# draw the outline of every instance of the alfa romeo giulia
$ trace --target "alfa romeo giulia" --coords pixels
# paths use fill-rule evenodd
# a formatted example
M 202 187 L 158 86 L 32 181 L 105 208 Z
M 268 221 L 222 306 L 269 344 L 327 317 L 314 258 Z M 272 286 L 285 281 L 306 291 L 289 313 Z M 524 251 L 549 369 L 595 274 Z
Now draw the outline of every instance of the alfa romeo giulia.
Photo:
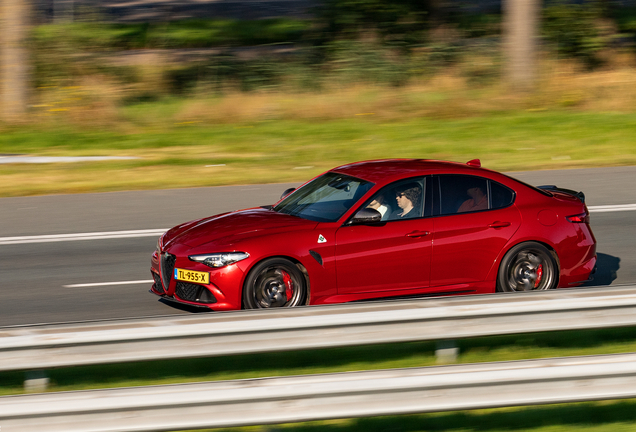
M 288 307 L 380 299 L 477 293 L 533 291 L 576 286 L 589 280 L 596 264 L 596 246 L 583 193 L 551 186 L 533 187 L 506 175 L 482 168 L 478 159 L 465 164 L 430 160 L 401 159 L 359 162 L 335 168 L 284 194 L 277 204 L 226 213 L 178 225 L 161 236 L 151 259 L 152 293 L 171 301 L 218 310 Z

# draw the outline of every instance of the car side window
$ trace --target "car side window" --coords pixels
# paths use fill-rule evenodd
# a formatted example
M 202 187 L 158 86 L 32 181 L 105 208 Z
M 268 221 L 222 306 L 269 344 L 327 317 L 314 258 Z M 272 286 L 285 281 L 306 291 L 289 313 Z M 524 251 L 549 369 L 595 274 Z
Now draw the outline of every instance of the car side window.
M 439 181 L 440 203 L 440 214 L 444 215 L 485 210 L 489 209 L 488 184 L 487 179 L 475 176 L 459 175 L 439 175 Z
M 513 203 L 515 197 L 515 193 L 510 189 L 498 183 L 491 180 L 490 183 L 490 197 L 491 209 L 495 209 L 502 208 L 506 207 Z
M 462 175 L 439 175 L 439 214 L 444 215 L 472 212 L 506 207 L 514 201 L 514 192 L 508 188 L 498 183 L 488 179 L 476 176 Z
M 362 208 L 372 208 L 380 212 L 382 216 L 382 221 L 386 221 L 401 220 L 422 217 L 424 213 L 426 193 L 426 178 L 414 178 L 393 183 L 383 188 L 364 204 Z

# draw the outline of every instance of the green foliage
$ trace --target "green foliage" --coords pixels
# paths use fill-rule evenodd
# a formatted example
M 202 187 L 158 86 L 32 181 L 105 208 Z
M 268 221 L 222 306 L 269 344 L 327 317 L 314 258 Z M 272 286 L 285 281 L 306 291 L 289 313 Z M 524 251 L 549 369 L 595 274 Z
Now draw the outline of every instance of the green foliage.
M 612 9 L 609 14 L 612 19 L 614 19 L 620 32 L 625 33 L 631 34 L 632 36 L 636 35 L 636 7 L 625 7 Z
M 139 83 L 144 95 L 133 95 L 132 100 L 151 99 L 168 94 L 185 95 L 202 86 L 217 91 L 230 87 L 245 90 L 276 88 L 319 89 L 328 80 L 346 83 L 357 82 L 401 86 L 414 77 L 429 76 L 447 66 L 478 55 L 482 59 L 462 66 L 462 73 L 474 83 L 486 83 L 499 76 L 498 41 L 501 24 L 501 14 L 479 12 L 462 6 L 435 10 L 435 23 L 441 31 L 430 32 L 431 2 L 412 0 L 326 0 L 316 8 L 314 20 L 276 19 L 246 21 L 194 19 L 170 22 L 117 24 L 101 22 L 95 19 L 65 24 L 43 25 L 36 28 L 33 35 L 37 86 L 44 86 L 73 81 L 76 77 L 99 74 L 110 76 L 119 84 Z M 561 56 L 581 59 L 589 69 L 601 64 L 599 52 L 609 44 L 609 38 L 600 34 L 599 19 L 614 18 L 623 33 L 636 33 L 636 9 L 611 7 L 592 1 L 579 4 L 557 0 L 543 10 L 543 35 Z M 218 48 L 204 59 L 190 60 L 161 72 L 166 86 L 143 85 L 143 72 L 136 72 L 134 67 L 104 61 L 104 53 L 147 48 Z M 264 49 L 247 58 L 239 53 L 246 46 L 284 44 L 289 43 L 294 52 L 283 56 Z M 486 53 L 480 48 L 485 44 L 498 45 Z
M 32 37 L 34 51 L 36 85 L 40 87 L 73 81 L 76 77 L 99 74 L 108 75 L 123 83 L 135 82 L 137 77 L 130 67 L 109 65 L 103 59 L 103 54 L 124 50 L 147 48 L 190 48 L 237 47 L 299 41 L 309 25 L 307 21 L 286 19 L 269 19 L 250 21 L 224 20 L 192 20 L 163 23 L 112 24 L 100 22 L 78 22 L 66 24 L 44 25 L 36 27 Z M 169 91 L 174 94 L 186 94 L 200 82 L 213 83 L 215 89 L 230 83 L 238 83 L 239 89 L 250 90 L 274 85 L 280 82 L 284 70 L 276 58 L 260 55 L 255 60 L 238 60 L 235 55 L 224 53 L 211 53 L 208 61 L 191 63 L 178 67 L 168 69 L 165 73 Z M 153 99 L 157 96 L 146 92 L 141 99 Z M 164 90 L 157 88 L 156 93 Z M 132 98 L 138 100 L 138 94 Z
M 296 90 L 318 89 L 322 87 L 324 82 L 336 82 L 340 84 L 361 83 L 384 84 L 399 86 L 406 84 L 411 77 L 425 74 L 430 67 L 438 66 L 448 61 L 451 56 L 437 55 L 435 51 L 427 54 L 408 52 L 375 43 L 347 40 L 328 42 L 321 54 L 316 54 L 317 48 L 299 47 L 293 53 L 283 54 L 265 54 L 249 59 L 242 59 L 229 51 L 216 55 L 210 55 L 206 61 L 170 69 L 165 74 L 170 92 L 174 94 L 186 94 L 201 85 L 210 90 L 219 92 L 227 88 L 236 88 L 246 91 L 276 88 L 284 88 Z M 319 64 L 312 62 L 317 57 L 323 55 Z M 429 64 L 428 56 L 434 58 L 435 64 Z
M 34 72 L 34 83 L 36 87 L 54 86 L 63 83 L 72 83 L 76 77 L 105 74 L 115 77 L 122 83 L 128 83 L 137 81 L 137 74 L 133 68 L 126 66 L 114 66 L 103 61 L 103 57 L 95 53 L 80 49 L 73 40 L 65 35 L 62 27 L 48 28 L 44 38 L 34 38 L 32 53 Z M 94 48 L 98 46 L 97 41 L 90 46 Z
M 467 38 L 478 38 L 494 36 L 498 36 L 501 31 L 501 14 L 487 13 L 482 13 L 458 10 L 450 13 L 447 19 L 449 23 L 456 25 L 458 29 L 462 32 L 463 36 Z
M 581 59 L 590 69 L 601 64 L 598 55 L 599 51 L 606 47 L 606 42 L 597 29 L 597 20 L 601 18 L 603 10 L 595 3 L 587 3 L 577 4 L 561 2 L 557 2 L 546 7 L 543 12 L 543 35 L 549 41 L 554 44 L 559 54 L 569 57 Z
M 222 54 L 209 56 L 206 61 L 173 68 L 167 71 L 165 75 L 170 93 L 179 95 L 186 94 L 201 86 L 219 93 L 227 88 L 236 88 L 246 91 L 276 88 L 285 88 L 295 90 L 320 89 L 325 82 L 344 84 L 359 83 L 381 84 L 399 86 L 406 84 L 412 77 L 425 75 L 431 70 L 456 60 L 459 55 L 453 47 L 443 47 L 424 52 L 407 52 L 376 43 L 340 40 L 328 43 L 325 47 L 323 60 L 319 64 L 312 63 L 316 49 L 308 47 L 296 49 L 294 53 L 283 55 L 270 54 L 258 56 L 248 60 L 242 59 L 228 51 Z
M 321 27 L 323 40 L 356 39 L 363 35 L 373 34 L 379 36 L 383 42 L 403 44 L 408 47 L 421 43 L 425 40 L 427 25 L 426 19 L 430 9 L 429 1 L 405 0 L 327 0 L 316 9 L 317 20 Z
M 462 52 L 462 48 L 456 44 L 450 43 L 439 43 L 435 44 L 430 44 L 427 48 L 429 55 L 429 62 L 437 67 L 442 67 L 457 62 L 461 56 Z
M 39 45 L 46 45 L 52 43 L 62 43 L 74 47 L 78 51 L 100 51 L 151 48 L 204 48 L 224 46 L 237 46 L 256 45 L 299 41 L 309 26 L 309 21 L 279 18 L 273 19 L 246 21 L 232 20 L 189 20 L 160 23 L 144 23 L 116 24 L 100 22 L 79 22 L 64 24 L 41 25 L 35 28 L 34 35 L 34 42 Z
M 395 50 L 389 50 L 378 45 L 354 41 L 335 41 L 328 45 L 331 52 L 330 72 L 334 78 L 342 82 L 366 82 L 386 84 L 397 86 L 405 84 L 411 74 L 410 64 L 413 57 Z
M 247 60 L 241 60 L 237 56 L 227 53 L 212 55 L 205 61 L 169 69 L 165 74 L 170 93 L 178 95 L 189 94 L 198 86 L 204 86 L 208 89 L 219 92 L 228 87 L 233 87 L 244 91 L 261 90 L 282 85 L 286 76 L 284 64 L 292 64 L 296 62 L 282 59 L 275 56 L 262 56 Z
M 501 73 L 501 61 L 499 47 L 493 44 L 483 43 L 471 45 L 469 51 L 479 53 L 479 55 L 474 55 L 464 61 L 460 65 L 460 69 L 463 75 L 471 85 L 485 85 L 490 84 L 495 80 L 499 78 Z

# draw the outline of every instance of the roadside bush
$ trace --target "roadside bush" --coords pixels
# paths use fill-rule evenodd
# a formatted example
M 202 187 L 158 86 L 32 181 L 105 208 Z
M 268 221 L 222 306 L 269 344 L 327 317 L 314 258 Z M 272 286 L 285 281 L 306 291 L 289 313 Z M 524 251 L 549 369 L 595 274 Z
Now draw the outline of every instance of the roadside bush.
M 167 70 L 165 76 L 170 93 L 180 95 L 189 94 L 195 89 L 202 86 L 211 91 L 218 92 L 231 88 L 246 91 L 260 90 L 278 87 L 284 83 L 287 62 L 273 56 L 263 56 L 248 60 L 242 60 L 231 54 L 226 53 L 210 56 L 207 61 Z
M 602 9 L 595 3 L 586 3 L 578 4 L 559 2 L 547 6 L 543 11 L 543 37 L 553 44 L 560 55 L 582 60 L 587 67 L 591 69 L 602 63 L 598 55 L 601 50 L 606 47 L 606 40 L 600 34 L 597 27 L 597 21 L 602 17 Z
M 383 43 L 396 44 L 408 49 L 424 42 L 426 38 L 427 20 L 430 9 L 430 1 L 404 0 L 325 0 L 315 10 L 316 20 L 321 32 L 321 42 L 348 39 L 355 40 L 370 34 L 380 38 Z
M 456 25 L 458 29 L 462 32 L 463 36 L 467 38 L 478 38 L 499 36 L 501 32 L 501 13 L 483 13 L 458 10 L 450 11 L 447 21 L 452 24 Z
M 636 34 L 636 7 L 630 7 L 613 8 L 609 11 L 608 15 L 616 21 L 619 31 L 630 34 L 633 36 Z
M 463 49 L 465 53 L 460 67 L 462 76 L 466 78 L 467 82 L 473 85 L 486 85 L 491 84 L 501 76 L 501 56 L 499 44 L 491 41 L 479 41 L 468 46 Z
M 453 64 L 459 61 L 464 50 L 458 44 L 450 43 L 438 43 L 429 45 L 426 49 L 429 54 L 429 60 L 432 66 L 438 68 Z
M 296 42 L 302 39 L 310 24 L 304 20 L 276 18 L 250 21 L 228 20 L 188 20 L 159 23 L 115 23 L 78 21 L 72 23 L 40 25 L 34 29 L 33 36 L 35 43 L 43 46 L 60 43 L 74 47 L 77 52 L 87 51 L 100 52 L 118 50 L 161 48 L 201 48 L 257 45 Z
M 408 53 L 375 43 L 345 40 L 329 43 L 324 49 L 324 60 L 320 63 L 311 62 L 317 55 L 313 47 L 299 47 L 292 53 L 280 54 L 272 53 L 259 55 L 249 60 L 242 59 L 228 51 L 223 54 L 209 56 L 207 61 L 169 69 L 164 75 L 172 94 L 187 94 L 200 87 L 217 92 L 232 89 L 247 91 L 285 88 L 294 91 L 317 90 L 325 85 L 361 83 L 400 86 L 406 84 L 411 77 L 425 75 L 429 67 L 429 53 L 420 51 Z
M 379 45 L 354 41 L 338 41 L 330 44 L 331 58 L 328 65 L 329 72 L 333 79 L 348 83 L 355 82 L 379 83 L 396 86 L 403 85 L 410 76 L 410 56 L 399 51 L 384 48 Z

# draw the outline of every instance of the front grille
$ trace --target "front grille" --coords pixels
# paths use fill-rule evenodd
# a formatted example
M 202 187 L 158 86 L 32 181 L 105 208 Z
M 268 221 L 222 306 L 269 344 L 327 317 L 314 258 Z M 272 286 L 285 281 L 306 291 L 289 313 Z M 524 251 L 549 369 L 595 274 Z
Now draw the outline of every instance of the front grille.
M 161 278 L 163 285 L 164 291 L 168 291 L 171 281 L 173 277 L 173 273 L 175 265 L 176 257 L 168 253 L 163 253 L 161 256 Z
M 175 292 L 175 296 L 183 300 L 200 303 L 216 303 L 217 301 L 213 294 L 209 290 L 202 286 L 185 282 L 178 281 L 176 285 Z
M 157 292 L 162 294 L 166 292 L 165 291 L 162 285 L 160 276 L 156 273 L 155 272 L 151 272 L 155 283 L 154 285 L 155 289 Z
M 184 300 L 191 301 L 195 302 L 198 297 L 198 292 L 201 287 L 202 286 L 194 284 L 183 282 L 177 282 L 175 291 L 175 295 Z

